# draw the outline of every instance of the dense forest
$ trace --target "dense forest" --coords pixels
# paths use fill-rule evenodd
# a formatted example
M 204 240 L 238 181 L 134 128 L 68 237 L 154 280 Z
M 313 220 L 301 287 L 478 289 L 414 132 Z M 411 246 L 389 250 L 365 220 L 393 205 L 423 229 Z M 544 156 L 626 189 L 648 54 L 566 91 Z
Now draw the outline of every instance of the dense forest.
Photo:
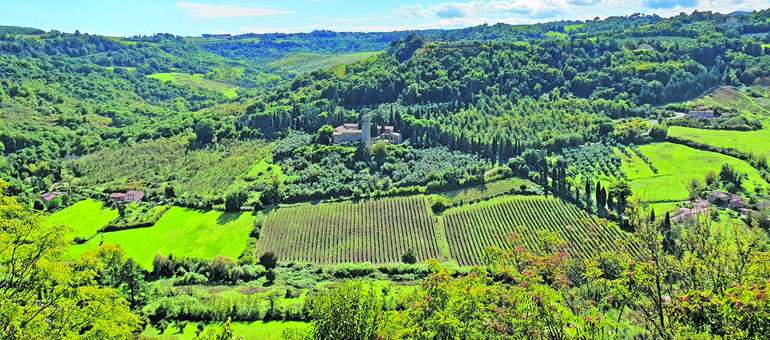
M 121 38 L 0 25 L 0 338 L 125 338 L 179 334 L 204 339 L 230 339 L 245 323 L 284 324 L 273 332 L 289 339 L 462 338 L 677 338 L 681 337 L 768 338 L 770 312 L 768 259 L 770 218 L 770 144 L 770 10 L 727 14 L 696 12 L 669 17 L 643 15 L 525 25 L 484 25 L 462 29 L 367 33 L 316 31 L 308 33 L 181 36 L 165 34 Z M 370 121 L 375 137 L 391 127 L 404 142 L 336 142 L 338 125 Z M 289 254 L 301 248 L 345 258 L 389 259 L 381 262 L 305 263 L 279 257 L 270 241 Z M 112 198 L 137 192 L 138 202 L 128 204 Z M 515 228 L 519 220 L 541 227 Z

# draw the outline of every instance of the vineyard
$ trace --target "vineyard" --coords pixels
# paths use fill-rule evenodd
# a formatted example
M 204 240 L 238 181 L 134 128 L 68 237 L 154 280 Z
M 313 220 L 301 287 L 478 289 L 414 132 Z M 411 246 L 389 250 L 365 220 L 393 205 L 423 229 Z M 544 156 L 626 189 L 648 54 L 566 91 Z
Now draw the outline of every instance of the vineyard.
M 359 202 L 347 202 L 316 204 L 305 204 L 280 208 L 267 216 L 257 247 L 259 253 L 273 251 L 281 261 L 291 261 L 330 264 L 353 262 L 392 263 L 401 262 L 402 256 L 410 250 L 414 251 L 418 261 L 441 257 L 436 235 L 436 221 L 430 211 L 426 198 L 421 196 L 414 196 Z
M 602 252 L 615 250 L 624 246 L 633 253 L 637 251 L 636 247 L 630 244 L 627 234 L 616 227 L 605 224 L 572 205 L 553 198 L 533 197 L 508 197 L 448 211 L 443 221 L 447 236 L 451 255 L 461 265 L 476 265 L 482 262 L 484 252 L 490 247 L 507 249 L 511 247 L 507 237 L 514 234 L 523 240 L 526 248 L 533 250 L 538 246 L 541 231 L 554 232 L 565 244 L 565 250 L 571 257 L 582 257 L 596 255 Z
M 536 184 L 528 180 L 519 178 L 508 178 L 471 187 L 442 192 L 441 195 L 449 198 L 452 204 L 456 204 L 471 203 L 499 196 L 504 194 L 519 193 L 542 193 L 542 188 Z

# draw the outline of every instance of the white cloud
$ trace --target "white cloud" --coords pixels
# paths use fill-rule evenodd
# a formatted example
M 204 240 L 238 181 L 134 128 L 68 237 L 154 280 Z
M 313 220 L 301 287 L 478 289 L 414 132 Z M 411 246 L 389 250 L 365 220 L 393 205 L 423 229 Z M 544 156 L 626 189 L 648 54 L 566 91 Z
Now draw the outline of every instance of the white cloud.
M 248 7 L 225 5 L 219 5 L 199 3 L 183 2 L 178 2 L 177 6 L 193 15 L 193 16 L 203 18 L 220 18 L 243 17 L 252 17 L 271 16 L 292 14 L 293 12 L 288 10 L 268 8 Z
M 464 2 L 447 2 L 438 4 L 429 8 L 437 17 L 442 18 L 476 17 L 486 15 L 504 15 L 508 14 L 525 15 L 541 15 L 544 13 L 556 13 L 561 12 L 571 5 L 568 0 L 514 0 L 510 1 L 492 0 L 476 0 Z
M 414 18 L 424 18 L 429 16 L 430 12 L 424 8 L 421 4 L 416 4 L 412 5 L 403 5 L 396 9 L 395 14 L 400 17 L 413 19 Z

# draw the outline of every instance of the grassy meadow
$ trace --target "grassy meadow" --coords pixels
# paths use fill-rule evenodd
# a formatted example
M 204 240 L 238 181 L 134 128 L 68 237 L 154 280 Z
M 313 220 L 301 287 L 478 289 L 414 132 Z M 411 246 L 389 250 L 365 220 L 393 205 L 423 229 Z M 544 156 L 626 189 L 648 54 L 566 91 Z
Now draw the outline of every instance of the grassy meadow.
M 71 229 L 67 234 L 67 239 L 70 240 L 75 237 L 86 239 L 96 235 L 99 229 L 105 226 L 110 222 L 118 217 L 118 211 L 114 209 L 105 207 L 102 202 L 94 200 L 88 199 L 74 204 L 64 209 L 58 211 L 50 215 L 47 219 L 48 223 L 55 225 L 62 225 Z
M 146 76 L 149 78 L 156 79 L 162 82 L 183 86 L 187 86 L 204 90 L 221 93 L 225 98 L 234 99 L 238 97 L 237 87 L 233 85 L 205 78 L 205 75 L 201 74 L 171 73 L 156 73 Z
M 71 247 L 68 256 L 72 258 L 77 258 L 86 252 L 97 248 L 100 243 L 115 244 L 122 246 L 128 256 L 136 261 L 145 269 L 151 270 L 153 257 L 159 254 L 210 259 L 220 255 L 236 259 L 246 247 L 248 237 L 253 228 L 254 218 L 251 214 L 245 213 L 238 214 L 213 211 L 204 212 L 175 207 L 171 207 L 156 224 L 151 227 L 112 232 L 100 233 L 84 244 Z
M 678 126 L 670 126 L 668 132 L 670 136 L 686 139 L 719 147 L 730 148 L 768 158 L 770 158 L 770 147 L 767 145 L 770 140 L 770 126 L 766 126 L 770 121 L 765 121 L 765 125 L 763 129 L 754 131 L 738 131 L 722 130 L 702 129 Z
M 744 183 L 744 189 L 751 192 L 757 187 L 766 189 L 768 185 L 760 176 L 757 170 L 746 162 L 735 158 L 717 153 L 699 150 L 678 144 L 668 143 L 657 143 L 638 147 L 647 157 L 658 170 L 657 174 L 638 156 L 633 153 L 631 158 L 622 154 L 622 168 L 630 180 L 632 190 L 643 202 L 654 203 L 670 203 L 687 200 L 689 196 L 688 186 L 692 179 L 696 179 L 702 182 L 709 171 L 718 172 L 723 164 L 728 164 L 732 166 L 739 172 L 747 175 L 748 179 Z M 667 204 L 662 209 L 674 208 L 672 204 Z
M 284 330 L 291 328 L 307 330 L 312 327 L 309 323 L 294 321 L 272 321 L 270 322 L 258 321 L 252 322 L 233 322 L 232 325 L 233 332 L 236 337 L 241 337 L 244 339 L 253 339 L 276 340 L 283 339 L 282 334 Z M 159 330 L 153 327 L 148 327 L 141 335 L 161 340 L 170 340 L 175 339 L 182 340 L 195 339 L 198 326 L 197 323 L 190 322 L 185 324 L 182 330 L 179 324 L 172 324 L 161 333 Z M 211 329 L 218 329 L 222 327 L 222 323 L 214 323 L 205 325 L 204 331 Z

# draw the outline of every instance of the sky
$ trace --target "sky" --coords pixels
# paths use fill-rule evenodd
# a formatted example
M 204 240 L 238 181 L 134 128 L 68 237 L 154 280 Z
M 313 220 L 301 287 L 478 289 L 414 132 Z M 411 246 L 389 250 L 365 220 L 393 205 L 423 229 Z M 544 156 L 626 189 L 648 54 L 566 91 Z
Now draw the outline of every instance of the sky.
M 497 23 L 524 24 L 561 20 L 581 20 L 639 13 L 671 16 L 683 12 L 690 13 L 695 10 L 707 10 L 725 13 L 770 8 L 770 0 L 510 0 L 387 0 L 199 0 L 3 0 L 0 12 L 0 25 L 22 26 L 69 32 L 75 31 L 116 36 L 147 35 L 157 33 L 168 33 L 187 36 L 227 33 L 231 34 L 280 32 L 293 33 L 322 29 L 338 31 L 387 31 L 436 28 L 445 29 Z

